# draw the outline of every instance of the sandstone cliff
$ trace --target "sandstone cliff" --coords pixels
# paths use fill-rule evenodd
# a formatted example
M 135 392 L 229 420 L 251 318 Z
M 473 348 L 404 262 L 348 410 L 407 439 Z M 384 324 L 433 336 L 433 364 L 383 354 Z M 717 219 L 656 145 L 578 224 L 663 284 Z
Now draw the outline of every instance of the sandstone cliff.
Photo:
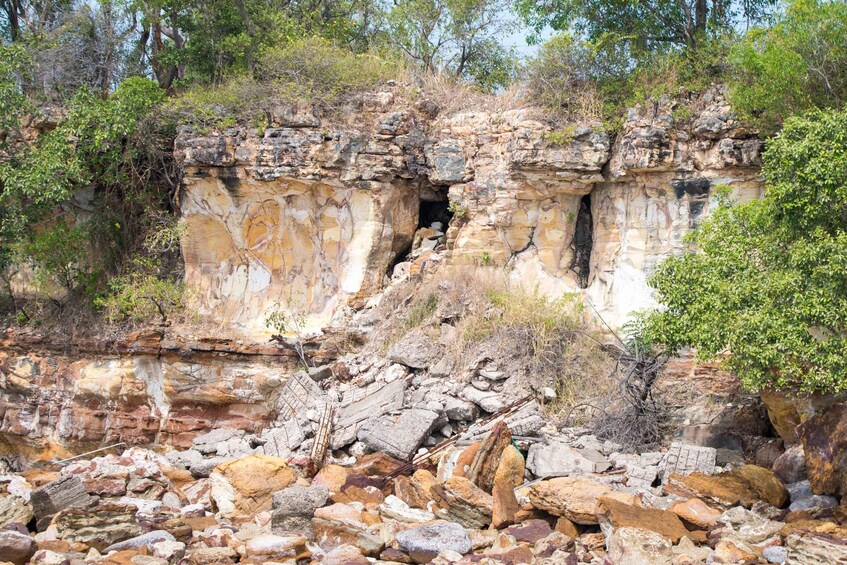
M 186 170 L 180 202 L 188 227 L 183 243 L 187 282 L 199 290 L 200 312 L 238 333 L 253 334 L 264 332 L 263 314 L 277 301 L 307 310 L 318 328 L 349 305 L 358 306 L 381 288 L 390 269 L 408 249 L 416 230 L 429 220 L 431 210 L 450 201 L 454 219 L 449 223 L 447 263 L 488 261 L 508 267 L 514 278 L 553 294 L 583 289 L 609 324 L 621 324 L 630 312 L 653 305 L 646 280 L 660 260 L 682 249 L 682 239 L 710 209 L 712 187 L 728 183 L 740 199 L 758 197 L 761 141 L 736 121 L 717 89 L 696 102 L 700 110 L 683 124 L 674 119 L 674 105 L 667 100 L 630 109 L 620 133 L 613 139 L 599 127 L 568 127 L 556 131 L 537 111 L 527 108 L 437 116 L 437 101 L 420 100 L 414 105 L 390 90 L 365 96 L 355 110 L 355 120 L 331 121 L 317 117 L 311 109 L 279 111 L 265 131 L 243 126 L 207 134 L 185 128 L 177 138 L 176 153 Z

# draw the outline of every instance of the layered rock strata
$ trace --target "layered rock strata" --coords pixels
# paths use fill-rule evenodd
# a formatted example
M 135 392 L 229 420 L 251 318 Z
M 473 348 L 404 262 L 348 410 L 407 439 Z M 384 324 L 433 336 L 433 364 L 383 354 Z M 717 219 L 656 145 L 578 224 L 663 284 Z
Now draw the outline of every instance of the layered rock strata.
M 311 111 L 281 112 L 263 132 L 245 126 L 204 135 L 186 128 L 177 139 L 176 153 L 185 168 L 181 204 L 188 227 L 183 243 L 187 283 L 198 289 L 201 312 L 248 334 L 264 331 L 263 314 L 277 302 L 310 315 L 313 326 L 323 325 L 347 305 L 357 306 L 383 286 L 385 275 L 409 247 L 417 228 L 428 219 L 424 203 L 449 201 L 453 218 L 447 231 L 448 263 L 480 263 L 507 266 L 515 278 L 552 295 L 582 289 L 610 324 L 621 324 L 631 312 L 654 304 L 646 280 L 661 260 L 683 249 L 683 237 L 708 213 L 716 185 L 729 184 L 738 199 L 758 198 L 761 142 L 735 120 L 717 89 L 696 102 L 701 108 L 684 124 L 674 118 L 674 104 L 667 100 L 631 109 L 619 133 L 613 139 L 601 126 L 552 128 L 536 109 L 522 108 L 493 113 L 476 112 L 433 118 L 431 104 L 411 105 L 392 90 L 366 96 L 355 110 L 355 123 L 319 119 Z

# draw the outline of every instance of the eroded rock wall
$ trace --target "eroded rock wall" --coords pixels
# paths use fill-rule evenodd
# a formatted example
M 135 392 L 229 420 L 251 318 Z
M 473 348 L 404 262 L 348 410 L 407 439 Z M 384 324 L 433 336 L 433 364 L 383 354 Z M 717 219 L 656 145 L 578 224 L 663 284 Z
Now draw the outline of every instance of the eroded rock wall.
M 348 305 L 359 306 L 382 287 L 389 269 L 408 247 L 418 226 L 419 202 L 448 193 L 455 216 L 448 229 L 448 263 L 486 262 L 508 267 L 514 279 L 553 295 L 582 289 L 609 324 L 620 325 L 632 311 L 654 305 L 647 279 L 661 260 L 682 250 L 684 236 L 710 211 L 714 186 L 728 183 L 740 200 L 758 197 L 762 191 L 759 175 L 761 142 L 734 119 L 718 88 L 697 101 L 694 116 L 681 123 L 674 118 L 674 103 L 664 100 L 631 109 L 620 132 L 613 138 L 599 126 L 554 128 L 543 114 L 531 108 L 437 117 L 435 100 L 410 103 L 391 90 L 366 96 L 343 124 L 317 118 L 310 110 L 281 112 L 264 132 L 245 127 L 204 135 L 186 129 L 177 140 L 177 152 L 186 170 L 181 207 L 189 226 L 183 243 L 187 282 L 199 290 L 200 312 L 242 333 L 262 333 L 264 313 L 277 301 L 306 311 L 317 328 Z

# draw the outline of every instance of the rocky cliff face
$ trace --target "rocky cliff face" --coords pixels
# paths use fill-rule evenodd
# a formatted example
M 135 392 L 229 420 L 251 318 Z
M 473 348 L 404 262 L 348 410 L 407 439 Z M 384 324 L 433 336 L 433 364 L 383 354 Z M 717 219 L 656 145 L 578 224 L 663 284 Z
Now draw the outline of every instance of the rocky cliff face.
M 556 131 L 532 108 L 493 113 L 475 112 L 438 118 L 436 102 L 424 100 L 412 105 L 390 90 L 366 96 L 355 110 L 355 121 L 324 123 L 309 110 L 279 112 L 265 131 L 242 127 L 204 135 L 186 128 L 177 139 L 177 154 L 185 169 L 181 206 L 189 226 L 183 244 L 187 282 L 198 289 L 201 312 L 245 334 L 264 332 L 263 314 L 277 301 L 309 313 L 315 326 L 323 325 L 348 305 L 357 306 L 380 289 L 392 266 L 404 257 L 418 227 L 428 227 L 435 209 L 445 218 L 448 198 L 452 215 L 447 232 L 447 263 L 486 262 L 506 266 L 516 281 L 529 281 L 550 295 L 582 289 L 609 323 L 621 324 L 631 312 L 653 304 L 647 278 L 662 259 L 681 250 L 683 238 L 709 210 L 713 187 L 728 183 L 740 199 L 756 198 L 762 189 L 758 176 L 761 142 L 734 120 L 719 91 L 712 92 L 699 101 L 701 109 L 685 124 L 675 121 L 672 102 L 664 101 L 631 109 L 620 133 L 613 139 L 600 128 L 569 127 Z

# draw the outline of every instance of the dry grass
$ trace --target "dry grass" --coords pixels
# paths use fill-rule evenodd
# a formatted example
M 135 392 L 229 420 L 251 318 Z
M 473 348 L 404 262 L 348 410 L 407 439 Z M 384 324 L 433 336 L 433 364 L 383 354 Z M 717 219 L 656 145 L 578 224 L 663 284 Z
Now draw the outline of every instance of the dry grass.
M 420 328 L 435 339 L 446 336 L 442 341 L 456 368 L 452 379 L 469 380 L 480 359 L 486 358 L 511 375 L 519 375 L 518 384 L 527 393 L 541 393 L 546 386 L 556 391 L 556 399 L 546 405 L 552 419 L 564 419 L 573 407 L 613 396 L 616 384 L 613 358 L 601 346 L 607 337 L 585 309 L 580 296 L 572 295 L 552 298 L 509 282 L 505 271 L 496 267 L 443 267 L 437 274 L 419 282 L 410 281 L 394 289 L 384 297 L 377 316 L 385 322 L 375 331 L 373 343 L 381 343 L 386 350 L 412 329 Z M 572 425 L 587 423 L 584 418 L 591 411 L 578 411 L 571 416 Z

